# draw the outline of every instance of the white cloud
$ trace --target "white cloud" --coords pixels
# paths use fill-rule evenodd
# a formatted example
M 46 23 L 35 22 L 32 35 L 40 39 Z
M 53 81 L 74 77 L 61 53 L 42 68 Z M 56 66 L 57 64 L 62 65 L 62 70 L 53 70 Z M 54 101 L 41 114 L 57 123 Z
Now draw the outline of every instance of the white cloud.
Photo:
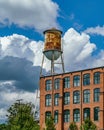
M 40 66 L 42 61 L 42 57 L 43 41 L 33 41 L 26 37 L 21 35 L 13 34 L 13 35 L 5 37 L 0 37 L 0 56 L 1 60 L 0 69 L 1 73 L 2 71 L 4 72 L 2 76 L 3 77 L 7 76 L 6 77 L 5 82 L 3 79 L 0 83 L 0 99 L 1 99 L 0 103 L 1 115 L 3 115 L 2 111 L 7 109 L 7 107 L 17 99 L 23 98 L 25 100 L 30 101 L 34 103 L 36 98 L 36 93 L 34 89 L 32 88 L 36 89 L 37 86 L 31 85 L 31 88 L 33 91 L 29 91 L 31 82 L 27 84 L 29 82 L 25 82 L 25 85 L 27 85 L 27 89 L 23 86 L 24 84 L 20 85 L 21 87 L 15 86 L 18 85 L 18 81 L 24 80 L 28 80 L 32 79 L 32 82 L 37 82 L 37 76 L 39 76 L 39 68 L 36 66 Z M 71 27 L 63 36 L 62 40 L 64 52 L 64 56 L 65 70 L 68 71 L 83 69 L 94 67 L 96 67 L 104 65 L 104 50 L 103 50 L 97 54 L 99 55 L 94 56 L 92 55 L 95 50 L 97 50 L 97 48 L 95 44 L 90 42 L 90 37 L 88 34 L 84 33 L 80 33 L 75 30 Z M 45 69 L 49 70 L 49 64 L 50 64 L 48 60 L 45 60 L 45 61 L 44 65 Z M 17 74 L 15 79 L 6 79 L 8 78 L 8 74 L 6 71 L 10 72 L 9 77 L 13 77 L 13 73 Z M 10 58 L 8 62 L 8 57 L 6 60 L 5 57 L 8 56 L 13 57 L 13 59 Z M 30 65 L 30 61 L 34 63 Z M 4 69 L 3 67 L 5 64 L 6 68 Z M 24 62 L 20 62 L 21 59 Z M 25 67 L 21 69 L 20 70 L 21 67 Z M 15 59 L 17 60 L 15 62 L 14 58 Z M 9 71 L 6 69 L 9 68 Z M 25 57 L 26 61 L 24 59 Z M 26 64 L 26 66 L 23 65 Z M 25 74 L 20 74 L 23 73 Z M 19 78 L 20 75 L 20 80 Z M 17 80 L 17 85 L 16 83 Z
M 95 67 L 98 66 L 104 66 L 104 50 L 101 50 L 99 54 L 95 57 L 92 59 L 91 58 L 92 62 L 91 63 L 93 64 L 91 66 Z
M 104 25 L 101 27 L 99 26 L 87 28 L 84 32 L 90 34 L 94 34 L 104 36 Z
M 83 32 L 81 33 L 78 32 L 72 28 L 71 28 L 64 34 L 62 39 L 64 48 L 64 53 L 65 69 L 67 70 L 71 70 L 74 66 L 74 70 L 77 64 L 81 64 L 82 63 L 81 67 L 84 66 L 82 67 L 86 66 L 83 64 L 85 61 L 90 59 L 90 57 L 93 58 L 92 55 L 92 54 L 97 48 L 95 44 L 90 42 L 90 36 Z M 24 36 L 16 34 L 13 34 L 13 35 L 5 37 L 0 37 L 0 42 L 1 54 L 1 58 L 6 57 L 4 56 L 9 56 L 21 58 L 24 58 L 32 62 L 33 62 L 34 66 L 41 66 L 42 59 L 42 55 L 43 45 L 44 44 L 43 41 L 35 41 L 31 40 L 28 38 Z M 44 69 L 45 67 L 48 71 L 50 68 L 50 64 L 49 60 L 46 60 L 45 58 Z M 91 63 L 93 61 L 92 59 Z M 69 63 L 70 64 L 70 68 L 69 65 Z M 87 67 L 89 67 L 88 65 Z M 78 69 L 77 67 L 76 69 Z M 70 63 L 69 62 L 70 60 Z M 97 64 L 96 65 L 97 67 Z
M 6 116 L 7 114 L 7 110 L 5 108 L 1 108 L 0 111 L 0 123 L 4 123 L 7 118 Z
M 28 38 L 22 35 L 14 34 L 13 35 L 5 37 L 0 37 L 0 44 L 1 52 L 0 50 L 1 54 L 1 58 L 0 56 L 1 59 L 7 56 L 17 57 L 20 58 L 24 58 L 34 63 L 32 64 L 35 66 L 41 66 L 42 59 L 43 55 L 42 53 L 43 49 L 43 43 L 44 45 L 43 41 L 35 41 L 31 40 Z M 50 63 L 49 61 L 45 59 L 44 67 L 47 68 L 48 71 L 50 68 Z
M 88 42 L 88 44 L 87 42 L 85 46 L 84 46 L 82 51 L 80 52 L 79 53 L 79 54 L 76 59 L 77 61 L 81 61 L 85 59 L 87 57 L 91 56 L 92 52 L 96 49 L 96 46 L 95 45 Z
M 21 58 L 25 58 L 30 61 L 34 63 L 36 65 L 40 65 L 40 61 L 38 57 L 39 56 L 41 60 L 42 55 L 40 54 L 42 54 L 43 42 L 41 41 L 38 42 L 30 40 L 26 37 L 22 35 L 14 34 L 13 35 L 5 37 L 0 37 L 1 53 L 1 58 L 6 57 L 4 56 L 9 56 Z
M 90 43 L 90 39 L 89 35 L 84 34 L 86 33 L 81 33 L 81 34 L 76 31 L 72 28 L 68 30 L 65 34 L 63 38 L 64 50 L 64 58 L 66 69 L 67 70 L 71 70 L 72 68 L 75 69 L 75 67 L 73 66 L 75 66 L 81 62 L 85 61 L 84 60 L 89 58 L 90 55 L 91 57 L 91 53 L 96 49 L 96 45 L 94 43 Z M 79 67 L 78 65 L 76 69 L 80 68 Z
M 33 104 L 34 102 L 36 98 L 36 92 L 35 91 L 33 92 L 27 92 L 23 90 L 17 89 L 16 86 L 15 87 L 13 81 L 1 81 L 0 84 L 0 96 L 1 100 L 0 104 L 3 103 L 6 105 L 9 105 L 15 101 L 17 100 L 15 99 L 23 99 L 25 101 L 31 101 Z M 26 98 L 27 97 L 29 98 Z M 34 101 L 33 100 L 34 98 Z
M 65 70 L 71 70 L 72 68 L 75 69 L 87 67 L 91 67 L 93 60 L 91 61 L 90 66 L 88 65 L 85 66 L 85 61 L 90 59 L 95 58 L 97 61 L 97 55 L 96 58 L 92 56 L 92 54 L 97 48 L 95 44 L 90 42 L 90 36 L 84 32 L 80 33 L 75 30 L 72 28 L 70 28 L 63 36 L 62 40 L 63 42 L 64 52 Z M 31 40 L 28 38 L 24 36 L 16 34 L 13 34 L 13 35 L 5 37 L 0 37 L 0 44 L 1 52 L 0 50 L 1 56 L 0 58 L 4 58 L 6 56 L 11 56 L 15 58 L 16 57 L 20 58 L 24 58 L 32 62 L 34 66 L 41 66 L 42 58 L 43 53 L 42 55 L 43 46 L 44 42 L 42 41 L 35 41 Z M 47 68 L 45 69 L 50 70 L 50 64 L 49 60 L 45 59 L 44 68 Z M 76 68 L 77 64 L 80 64 L 80 67 Z M 97 63 L 96 66 L 98 66 Z M 101 59 L 101 56 L 100 57 Z
M 56 20 L 58 16 L 58 9 L 59 9 L 58 5 L 51 0 L 21 0 L 23 1 L 17 0 L 0 0 L 0 23 L 3 25 L 8 25 L 8 26 L 12 24 L 13 23 L 21 27 L 31 27 L 39 31 L 40 30 L 44 30 L 51 27 L 57 27 L 58 25 L 56 21 Z
M 4 81 L 0 82 L 0 101 L 1 99 L 0 104 L 0 123 L 2 120 L 2 122 L 6 120 L 7 110 L 15 101 L 16 103 L 16 100 L 21 99 L 23 99 L 23 102 L 29 102 L 27 103 L 32 102 L 35 106 L 39 106 L 39 99 L 37 97 L 37 91 L 31 92 L 22 91 L 17 89 L 16 86 L 13 85 L 13 81 Z

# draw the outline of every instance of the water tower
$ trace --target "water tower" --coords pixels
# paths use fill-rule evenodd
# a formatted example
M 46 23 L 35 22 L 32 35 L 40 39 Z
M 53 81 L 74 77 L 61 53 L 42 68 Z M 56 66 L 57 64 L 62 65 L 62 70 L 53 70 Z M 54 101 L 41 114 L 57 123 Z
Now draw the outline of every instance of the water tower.
M 47 30 L 43 32 L 45 36 L 45 40 L 43 53 L 42 66 L 41 70 L 40 75 L 42 75 L 42 70 L 44 62 L 44 56 L 49 60 L 51 61 L 51 75 L 54 75 L 55 73 L 55 69 L 54 71 L 55 64 L 61 64 L 62 68 L 62 72 L 64 73 L 64 65 L 63 58 L 62 53 L 63 55 L 61 40 L 62 31 L 58 30 L 54 28 Z M 59 58 L 60 58 L 60 61 L 56 62 Z

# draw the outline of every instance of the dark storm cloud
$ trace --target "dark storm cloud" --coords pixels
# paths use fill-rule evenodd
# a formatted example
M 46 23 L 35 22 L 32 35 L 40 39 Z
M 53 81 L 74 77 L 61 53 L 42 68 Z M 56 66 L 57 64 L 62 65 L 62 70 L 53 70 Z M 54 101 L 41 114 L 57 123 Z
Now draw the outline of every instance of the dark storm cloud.
M 12 80 L 14 81 L 14 85 L 15 85 L 17 89 L 21 89 L 27 91 L 33 91 L 38 88 L 39 84 L 39 77 L 40 67 L 38 66 L 33 66 L 33 63 L 25 59 L 16 58 L 12 57 L 4 57 L 4 58 L 0 60 L 0 78 L 1 82 L 3 80 L 7 81 L 8 80 Z

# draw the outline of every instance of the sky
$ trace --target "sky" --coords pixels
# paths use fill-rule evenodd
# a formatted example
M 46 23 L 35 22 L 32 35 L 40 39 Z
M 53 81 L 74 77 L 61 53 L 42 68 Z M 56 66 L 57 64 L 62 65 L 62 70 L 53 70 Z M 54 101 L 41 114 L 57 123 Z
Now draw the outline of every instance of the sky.
M 0 0 L 0 123 L 5 122 L 6 120 L 7 109 L 18 99 L 22 99 L 26 102 L 31 102 L 38 105 L 39 99 L 37 101 L 37 90 L 39 86 L 39 77 L 43 55 L 42 52 L 44 44 L 44 36 L 43 31 L 55 27 L 63 32 L 62 36 L 63 52 L 65 68 L 65 72 L 67 72 L 96 67 L 104 66 L 104 13 L 103 15 L 104 10 L 103 6 L 104 4 L 104 0 L 60 0 Z M 48 73 L 50 69 L 50 62 L 45 58 L 44 68 L 44 72 Z M 59 66 L 57 66 L 57 70 L 61 70 Z

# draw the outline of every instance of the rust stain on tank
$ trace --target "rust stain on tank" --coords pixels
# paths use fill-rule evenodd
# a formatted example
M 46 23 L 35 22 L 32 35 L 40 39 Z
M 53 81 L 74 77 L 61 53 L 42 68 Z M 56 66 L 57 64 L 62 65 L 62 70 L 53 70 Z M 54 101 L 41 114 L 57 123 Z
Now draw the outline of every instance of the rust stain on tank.
M 61 32 L 54 30 L 46 32 L 45 33 L 45 40 L 44 51 L 49 50 L 55 50 L 53 49 L 57 50 L 61 50 Z

